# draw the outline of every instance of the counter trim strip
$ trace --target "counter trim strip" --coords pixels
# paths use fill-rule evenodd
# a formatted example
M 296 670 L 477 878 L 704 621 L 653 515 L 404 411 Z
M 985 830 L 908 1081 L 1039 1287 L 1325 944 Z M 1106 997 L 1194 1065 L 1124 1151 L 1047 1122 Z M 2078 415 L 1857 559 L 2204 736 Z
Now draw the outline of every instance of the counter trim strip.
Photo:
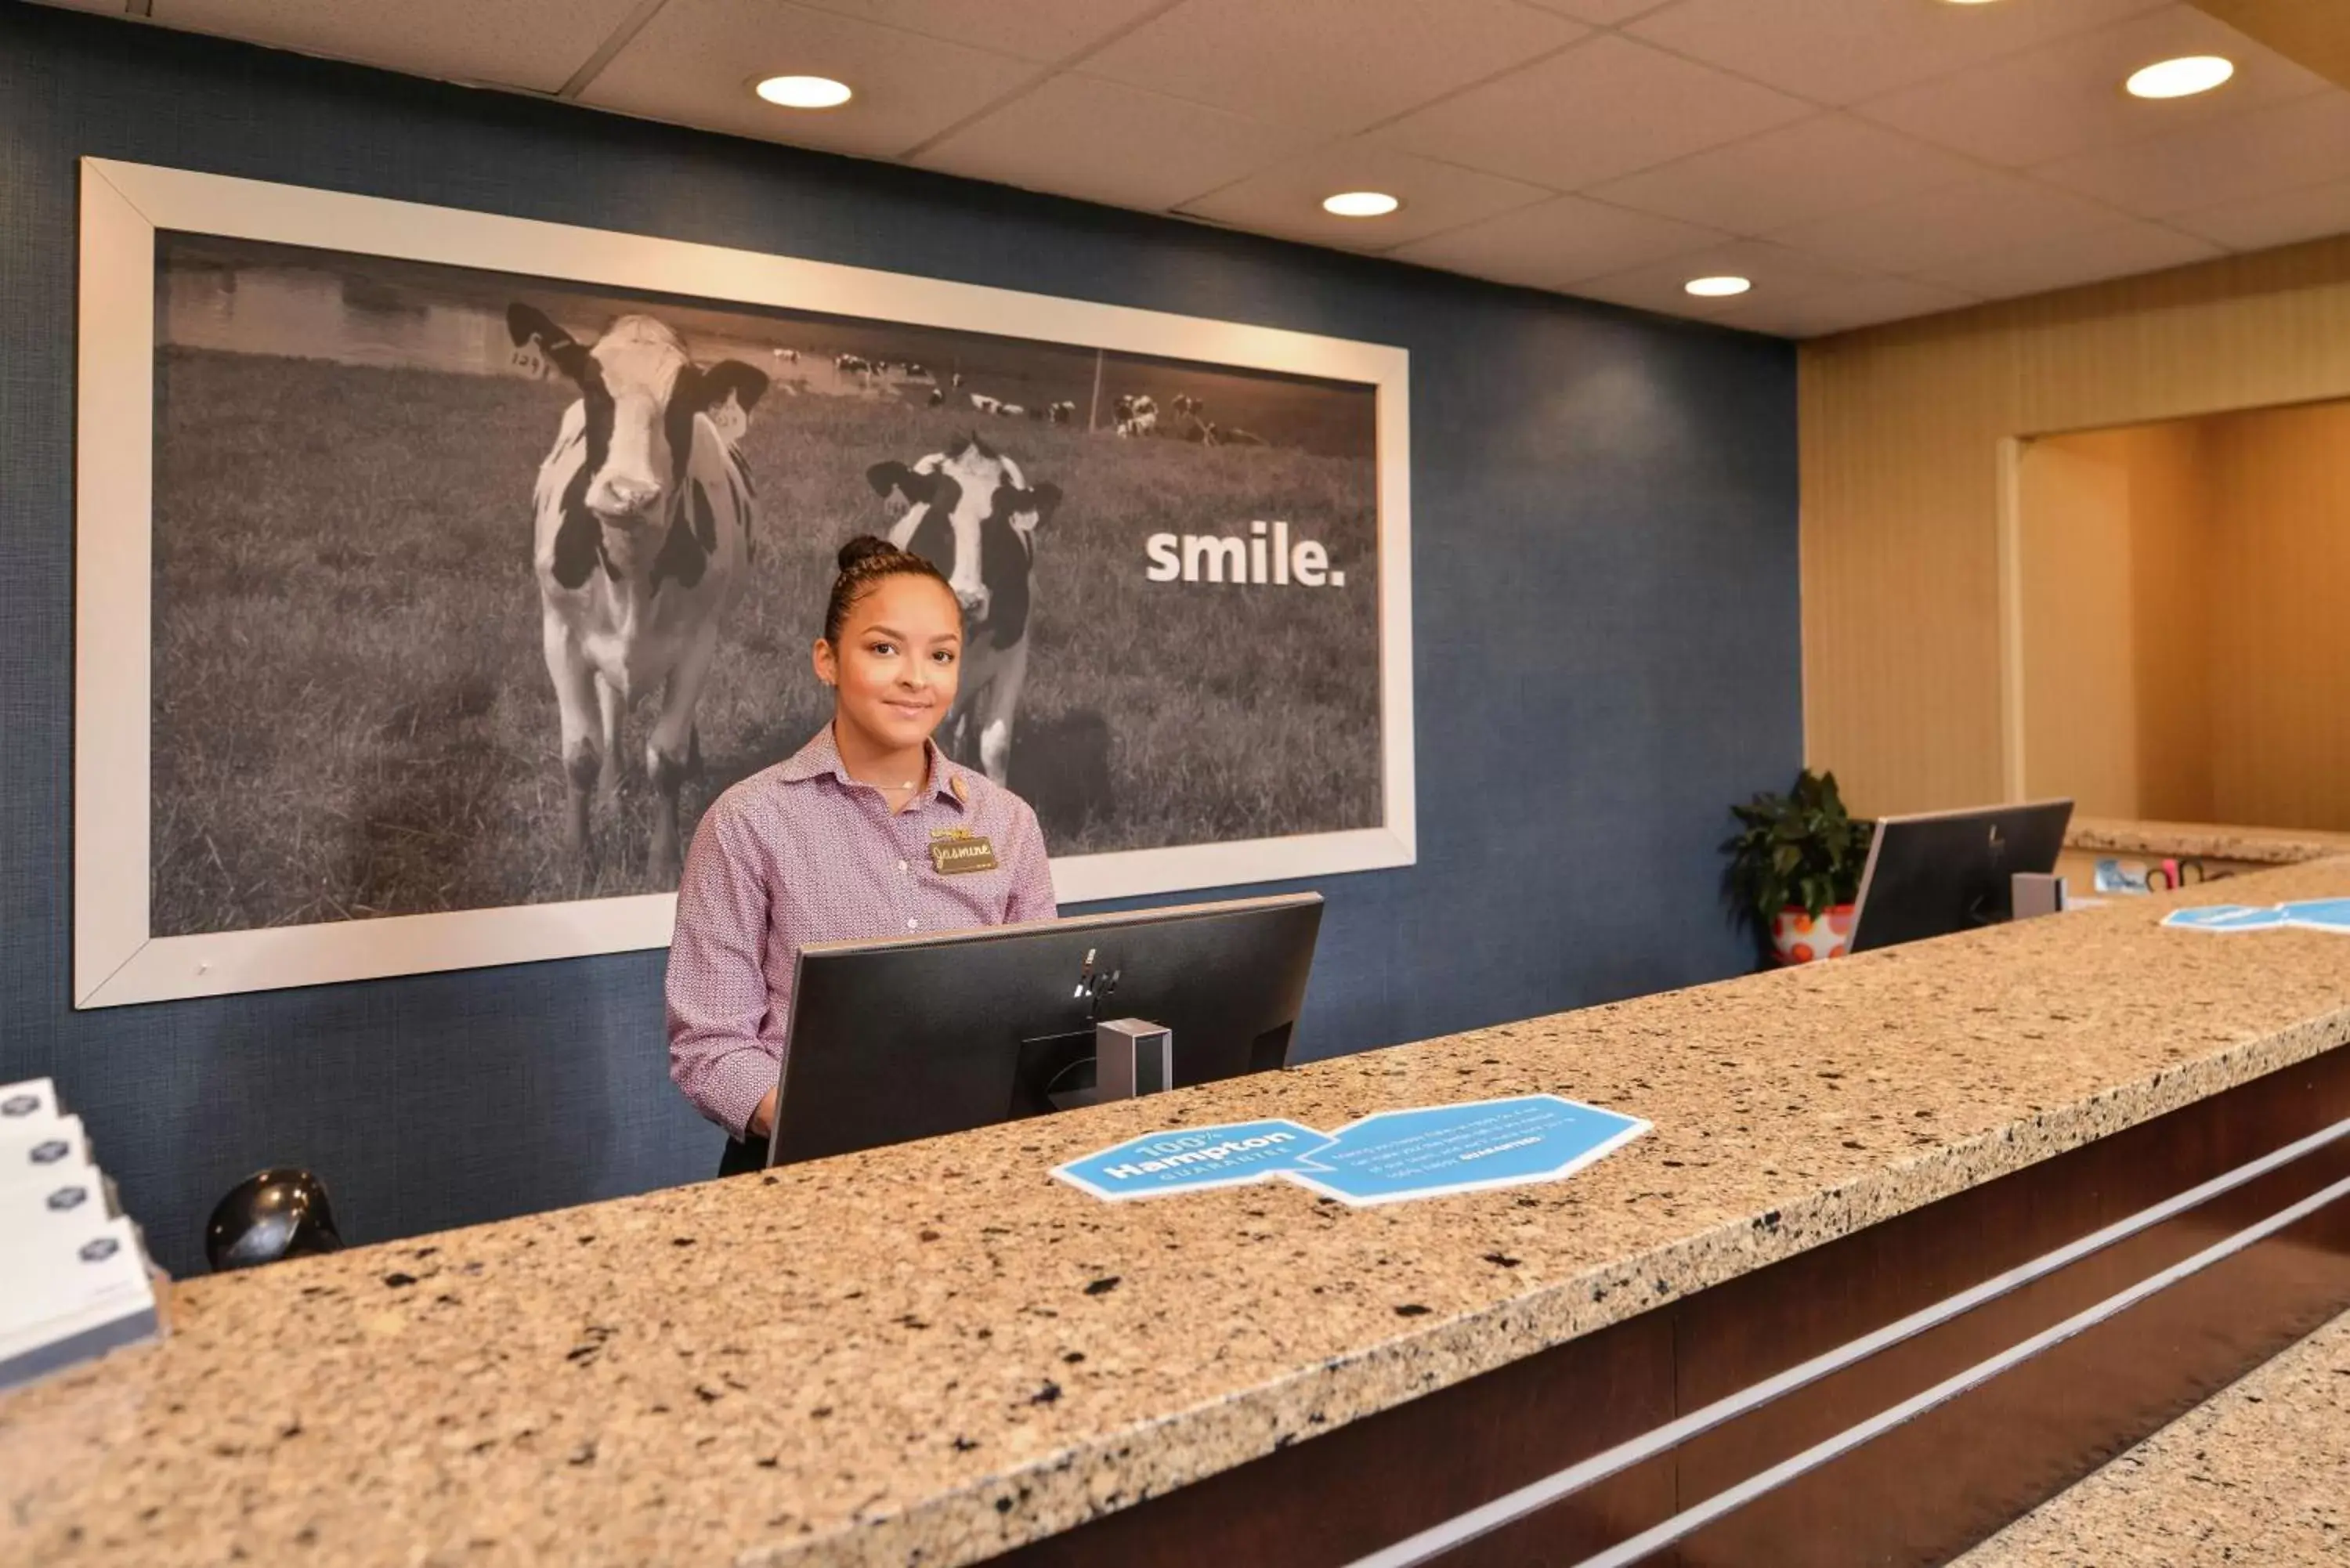
M 2350 1194 L 2350 1178 L 2344 1178 L 2268 1218 L 2116 1293 L 2054 1325 L 1990 1357 L 1614 1547 L 1583 1560 L 1573 1568 L 1623 1568 L 1848 1452 L 1875 1438 L 1964 1394 L 2194 1275 L 2319 1212 Z
M 2350 1116 L 2334 1124 L 1707 1406 L 1347 1564 L 1347 1568 L 1414 1568 L 1614 1475 L 2118 1243 L 2350 1136 Z M 1877 1416 L 1738 1485 L 1641 1536 L 1652 1551 L 1856 1446 L 1885 1428 L 1958 1395 L 2002 1371 L 2289 1224 L 2312 1204 L 2320 1209 L 2350 1187 L 2348 1179 L 2136 1284 Z M 1588 1561 L 1587 1568 L 1636 1560 L 1603 1554 Z M 1648 1539 L 1683 1519 L 1690 1521 L 1678 1534 Z M 1708 1513 L 1715 1502 L 1735 1495 L 1738 1501 Z

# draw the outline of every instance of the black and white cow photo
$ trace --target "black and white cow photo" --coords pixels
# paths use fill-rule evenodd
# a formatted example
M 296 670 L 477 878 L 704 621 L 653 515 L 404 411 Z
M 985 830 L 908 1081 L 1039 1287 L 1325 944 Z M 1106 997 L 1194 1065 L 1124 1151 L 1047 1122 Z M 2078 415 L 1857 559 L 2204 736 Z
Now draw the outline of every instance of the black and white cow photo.
M 808 659 L 839 544 L 877 532 L 937 563 L 964 608 L 965 670 L 940 743 L 1035 804 L 1055 857 L 1340 831 L 1377 825 L 1381 815 L 1375 397 L 1371 388 L 988 335 L 607 289 L 241 241 L 169 234 L 159 245 L 151 925 L 160 936 L 668 891 L 700 815 L 718 792 L 788 757 L 829 715 Z

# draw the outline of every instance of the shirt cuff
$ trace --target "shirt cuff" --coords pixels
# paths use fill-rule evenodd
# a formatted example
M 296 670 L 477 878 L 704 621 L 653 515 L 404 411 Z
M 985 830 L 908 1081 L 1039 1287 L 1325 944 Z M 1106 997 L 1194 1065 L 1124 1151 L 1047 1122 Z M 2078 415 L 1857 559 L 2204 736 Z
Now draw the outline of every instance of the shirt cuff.
M 702 1098 L 702 1109 L 740 1141 L 749 1141 L 747 1124 L 762 1099 L 778 1085 L 781 1059 L 757 1048 L 746 1048 L 731 1053 L 712 1064 Z

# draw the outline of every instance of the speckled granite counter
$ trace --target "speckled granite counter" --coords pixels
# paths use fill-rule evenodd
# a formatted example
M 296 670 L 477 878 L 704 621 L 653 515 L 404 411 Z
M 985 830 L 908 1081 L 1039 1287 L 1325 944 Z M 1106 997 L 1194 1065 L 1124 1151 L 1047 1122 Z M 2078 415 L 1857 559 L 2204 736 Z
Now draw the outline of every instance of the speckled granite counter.
M 1953 1568 L 2115 1568 L 2130 1563 L 2184 1568 L 2227 1564 L 2287 1568 L 2350 1563 L 2350 1314 L 2254 1371 L 1960 1559 Z
M 2350 943 L 2309 930 L 2216 940 L 2157 929 L 2165 897 L 1483 1031 L 1139 1102 L 184 1284 L 175 1336 L 0 1400 L 0 1556 L 10 1562 L 675 1563 L 969 1562 L 1252 1459 L 2350 1042 Z M 1276 1114 L 1329 1127 L 1385 1107 L 1550 1089 L 1650 1118 L 1655 1133 L 1566 1183 L 1355 1211 L 1278 1185 L 1107 1207 L 1050 1180 L 1048 1166 L 1149 1128 Z M 2350 895 L 2350 859 L 2267 872 L 2230 886 L 2236 898 Z
M 2070 849 L 2122 855 L 2193 857 L 2263 865 L 2287 865 L 2350 854 L 2350 835 L 2313 830 L 2147 821 L 2074 816 L 2068 828 L 2065 843 Z

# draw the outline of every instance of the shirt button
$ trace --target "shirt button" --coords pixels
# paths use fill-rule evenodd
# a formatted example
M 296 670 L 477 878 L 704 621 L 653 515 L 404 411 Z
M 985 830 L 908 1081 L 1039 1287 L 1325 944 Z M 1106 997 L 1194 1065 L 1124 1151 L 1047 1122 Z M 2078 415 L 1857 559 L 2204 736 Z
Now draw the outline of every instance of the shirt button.
M 910 917 L 907 921 L 907 927 L 910 929 L 918 928 L 918 920 Z

